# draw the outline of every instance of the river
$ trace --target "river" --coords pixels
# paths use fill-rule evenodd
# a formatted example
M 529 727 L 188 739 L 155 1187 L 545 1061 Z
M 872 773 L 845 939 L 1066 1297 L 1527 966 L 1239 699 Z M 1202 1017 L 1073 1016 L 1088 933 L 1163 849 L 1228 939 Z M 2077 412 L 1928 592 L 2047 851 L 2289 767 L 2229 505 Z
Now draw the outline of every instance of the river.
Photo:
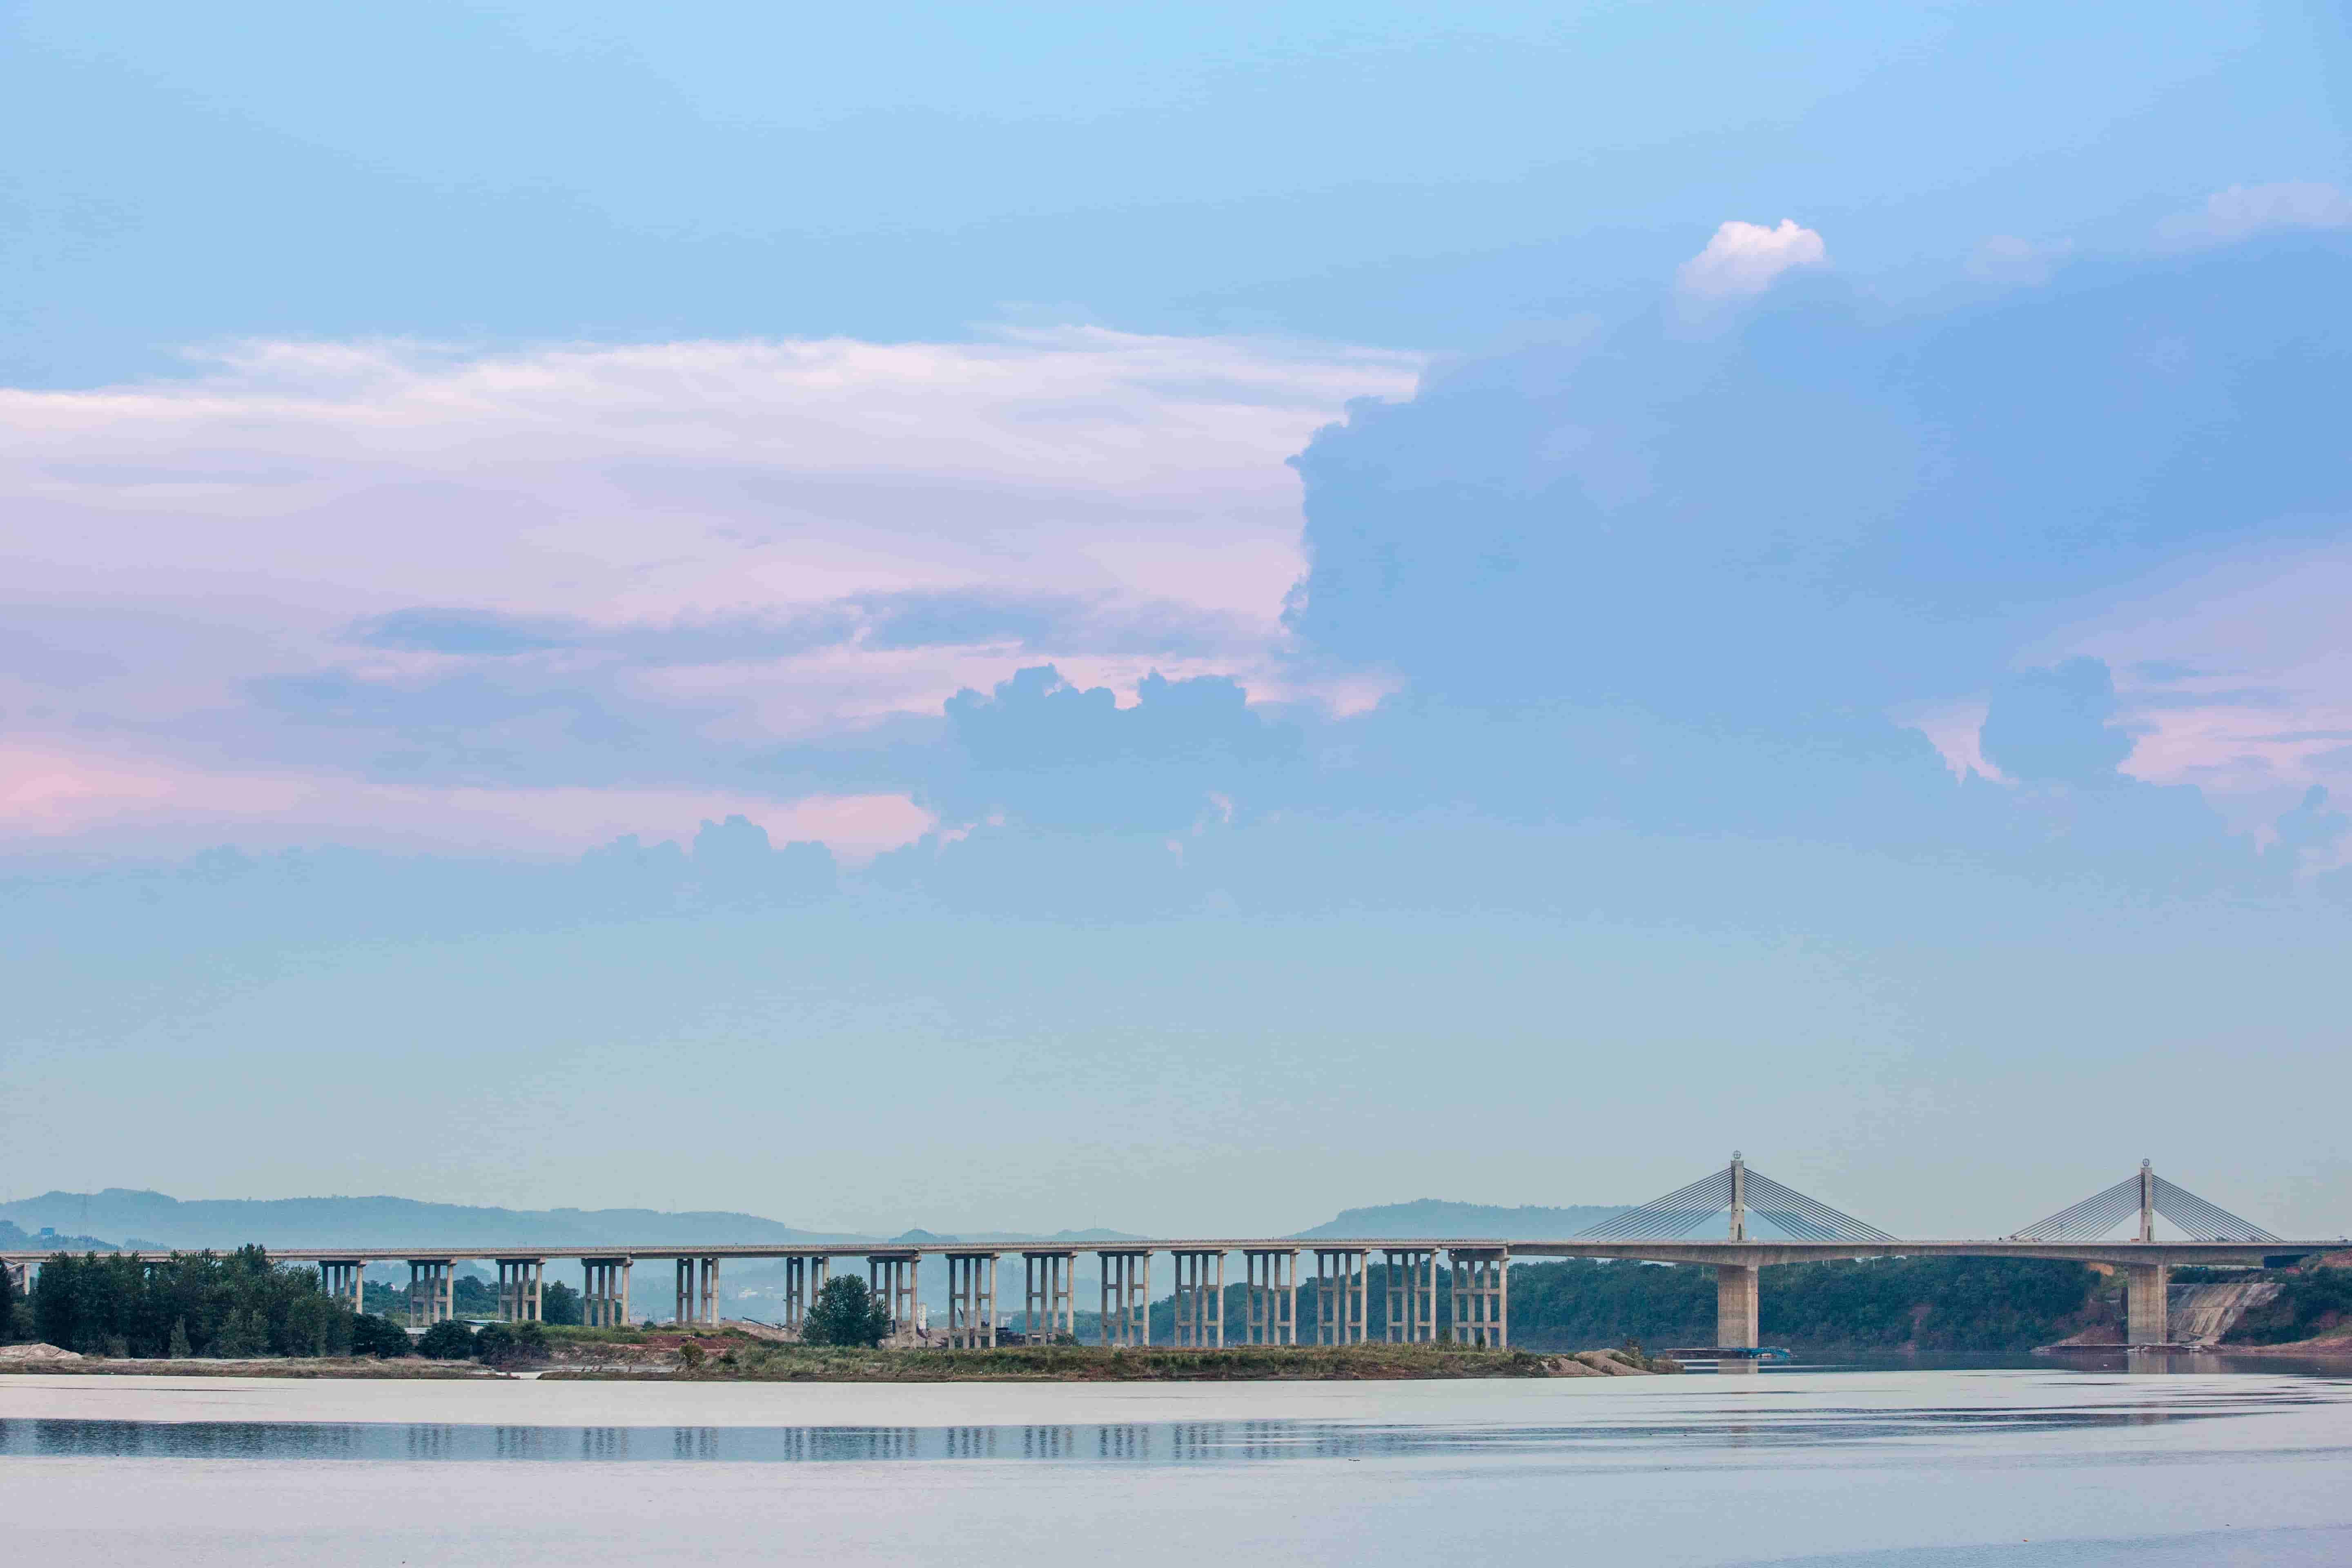
M 47 1567 L 212 1564 L 844 1564 L 1373 1563 L 1812 1564 L 1883 1568 L 2345 1564 L 2352 1559 L 2352 1378 L 2284 1369 L 2155 1374 L 2040 1367 L 1774 1372 L 1761 1376 L 1445 1383 L 826 1385 L 527 1381 L 414 1382 L 32 1375 L 0 1377 L 0 1504 L 14 1557 Z

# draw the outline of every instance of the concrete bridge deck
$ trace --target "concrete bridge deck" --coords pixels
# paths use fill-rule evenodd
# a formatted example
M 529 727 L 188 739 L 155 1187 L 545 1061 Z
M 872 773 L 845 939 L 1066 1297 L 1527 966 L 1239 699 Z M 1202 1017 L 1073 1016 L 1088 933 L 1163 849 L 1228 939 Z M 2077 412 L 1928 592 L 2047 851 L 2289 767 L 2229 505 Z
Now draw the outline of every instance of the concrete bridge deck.
M 1024 1326 L 1032 1334 L 1075 1331 L 1074 1260 L 1087 1252 L 1103 1260 L 1101 1321 L 1106 1344 L 1150 1344 L 1150 1259 L 1162 1253 L 1175 1258 L 1176 1344 L 1202 1348 L 1226 1344 L 1225 1261 L 1240 1252 L 1248 1263 L 1242 1343 L 1357 1343 L 1367 1338 L 1370 1254 L 1383 1254 L 1389 1338 L 1414 1342 L 1439 1339 L 1438 1291 L 1448 1290 L 1450 1339 L 1494 1347 L 1508 1344 L 1508 1267 L 1513 1259 L 1583 1258 L 1712 1267 L 1717 1278 L 1717 1345 L 1749 1348 L 1759 1343 L 1759 1271 L 1776 1264 L 1908 1257 L 2038 1258 L 2116 1267 L 2126 1277 L 2126 1344 L 2168 1344 L 2167 1290 L 2170 1268 L 2185 1265 L 2280 1265 L 2352 1245 L 2345 1240 L 2198 1241 L 1974 1239 L 1825 1241 L 1464 1237 L 1219 1237 L 1065 1240 L 558 1246 L 270 1248 L 274 1261 L 318 1265 L 325 1289 L 360 1310 L 367 1263 L 408 1262 L 411 1326 L 454 1317 L 454 1265 L 466 1260 L 497 1264 L 501 1317 L 539 1320 L 546 1260 L 575 1258 L 584 1264 L 583 1316 L 593 1327 L 634 1322 L 629 1278 L 637 1260 L 673 1258 L 677 1272 L 674 1322 L 707 1326 L 719 1322 L 719 1268 L 725 1259 L 784 1261 L 784 1323 L 798 1329 L 837 1258 L 866 1258 L 872 1293 L 899 1328 L 913 1325 L 919 1261 L 945 1257 L 950 1271 L 950 1343 L 971 1348 L 997 1342 L 997 1262 L 1016 1254 L 1024 1263 Z M 1299 1321 L 1299 1258 L 1316 1257 L 1313 1322 Z M 25 1275 L 57 1254 L 17 1249 L 0 1256 Z M 1436 1260 L 1441 1253 L 1454 1265 L 1442 1287 Z M 1754 1371 L 1753 1361 L 1735 1360 L 1724 1371 Z M 127 1255 L 160 1262 L 170 1254 L 148 1251 Z
M 1052 1239 L 982 1241 L 603 1245 L 410 1246 L 383 1247 L 269 1247 L 268 1256 L 277 1262 L 494 1261 L 550 1258 L 647 1259 L 698 1258 L 766 1260 L 803 1258 L 937 1257 L 1154 1253 L 1345 1252 L 1418 1251 L 1505 1252 L 1514 1258 L 1584 1258 L 1758 1267 L 1788 1263 L 1874 1258 L 1952 1256 L 2047 1258 L 2126 1266 L 2258 1265 L 2271 1258 L 2296 1258 L 2352 1247 L 2352 1238 L 2244 1242 L 2167 1241 L 2052 1242 L 2013 1239 L 1925 1239 L 1885 1242 L 1642 1239 L 1599 1241 L 1463 1237 L 1334 1238 L 1319 1237 L 1146 1237 L 1073 1242 Z M 0 1260 L 17 1267 L 43 1262 L 68 1248 L 0 1250 Z M 163 1259 L 177 1249 L 149 1248 L 100 1254 Z

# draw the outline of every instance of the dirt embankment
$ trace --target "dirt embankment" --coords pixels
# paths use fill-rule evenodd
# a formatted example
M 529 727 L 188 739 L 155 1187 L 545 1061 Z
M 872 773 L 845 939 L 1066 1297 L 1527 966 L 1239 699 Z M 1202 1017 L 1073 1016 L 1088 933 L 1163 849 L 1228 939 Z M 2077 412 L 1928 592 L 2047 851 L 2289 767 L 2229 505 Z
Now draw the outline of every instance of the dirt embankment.
M 618 1380 L 865 1383 L 1425 1380 L 1429 1379 L 1640 1376 L 1682 1371 L 1678 1364 L 1625 1351 L 1593 1351 L 1565 1354 L 1441 1344 L 1125 1349 L 1067 1345 L 968 1350 L 811 1347 L 731 1328 L 698 1334 L 551 1329 L 546 1359 L 500 1369 L 418 1358 L 222 1361 L 110 1361 L 95 1358 L 20 1358 L 1 1370 L 54 1373 L 327 1378 L 480 1378 L 509 1371 L 555 1380 Z

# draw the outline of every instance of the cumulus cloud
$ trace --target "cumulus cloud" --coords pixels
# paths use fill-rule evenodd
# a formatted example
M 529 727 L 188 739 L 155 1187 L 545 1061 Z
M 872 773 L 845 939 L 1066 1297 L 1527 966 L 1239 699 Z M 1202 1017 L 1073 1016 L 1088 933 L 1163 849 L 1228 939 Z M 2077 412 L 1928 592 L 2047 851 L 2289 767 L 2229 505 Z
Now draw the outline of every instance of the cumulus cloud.
M 1703 250 L 1678 268 L 1677 286 L 1685 297 L 1703 301 L 1733 300 L 1761 294 L 1789 270 L 1826 266 L 1828 258 L 1824 241 L 1820 234 L 1784 217 L 1776 227 L 1734 220 L 1722 223 Z
M 2315 182 L 2281 182 L 2252 185 L 2235 185 L 2210 195 L 2201 208 L 2168 218 L 2158 226 L 2159 237 L 2171 244 L 2186 246 L 2231 244 L 2270 231 L 2297 229 L 2341 229 L 2352 226 L 2352 197 L 2332 184 Z
M 229 794 L 257 769 L 308 784 L 317 822 L 373 799 L 361 787 L 647 791 L 757 816 L 757 756 L 927 714 L 934 723 L 955 690 L 1002 679 L 1010 659 L 1058 661 L 1074 678 L 1130 692 L 1150 671 L 1273 674 L 1282 599 L 1300 571 L 1297 480 L 1284 460 L 1352 399 L 1409 392 L 1420 362 L 1411 353 L 1234 338 L 1143 337 L 1091 328 L 1013 331 L 969 343 L 870 343 L 854 340 L 559 347 L 476 353 L 414 342 L 252 342 L 201 362 L 187 378 L 74 391 L 0 389 L 0 706 L 26 746 L 109 737 L 83 776 L 97 783 L 39 816 L 102 830 L 106 808 L 146 799 L 141 779 L 173 780 L 171 799 Z M 37 780 L 23 784 L 19 822 L 67 797 Z

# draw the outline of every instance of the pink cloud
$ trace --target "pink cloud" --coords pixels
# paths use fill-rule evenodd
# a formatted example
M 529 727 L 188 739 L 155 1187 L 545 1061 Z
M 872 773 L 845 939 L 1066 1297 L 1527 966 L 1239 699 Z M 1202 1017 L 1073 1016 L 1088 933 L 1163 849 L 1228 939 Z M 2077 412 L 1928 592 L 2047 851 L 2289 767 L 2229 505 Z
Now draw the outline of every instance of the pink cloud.
M 506 805 L 449 797 L 429 805 L 352 779 L 331 727 L 285 725 L 252 702 L 255 681 L 297 676 L 389 691 L 467 668 L 467 656 L 353 646 L 353 624 L 416 606 L 446 606 L 615 629 L 757 623 L 869 595 L 1027 595 L 1087 605 L 1097 630 L 1133 623 L 1132 651 L 994 642 L 909 647 L 845 643 L 636 663 L 614 648 L 558 648 L 498 668 L 671 713 L 716 743 L 757 746 L 939 710 L 954 689 L 1003 679 L 1012 663 L 1058 660 L 1088 681 L 1129 689 L 1148 672 L 1237 674 L 1267 696 L 1322 696 L 1283 676 L 1281 604 L 1301 570 L 1298 479 L 1285 461 L 1353 397 L 1408 395 L 1419 356 L 1377 349 L 1066 328 L 961 343 L 706 342 L 478 353 L 404 342 L 254 342 L 203 361 L 190 378 L 68 392 L 0 388 L 0 537 L 15 605 L 38 614 L 62 653 L 108 668 L 66 689 L 0 670 L 0 694 L 29 745 L 71 755 L 95 732 L 138 764 L 81 756 L 79 783 L 22 783 L 11 831 L 109 834 L 129 823 L 300 821 L 308 833 L 393 825 L 414 837 L 494 838 Z M 623 832 L 731 811 L 765 822 L 776 805 L 711 795 L 595 791 L 537 802 L 561 822 L 600 820 L 589 794 L 649 815 Z M 867 803 L 818 811 L 841 845 L 895 841 L 912 808 Z M 1172 614 L 1200 617 L 1216 647 L 1155 652 L 1152 629 Z

